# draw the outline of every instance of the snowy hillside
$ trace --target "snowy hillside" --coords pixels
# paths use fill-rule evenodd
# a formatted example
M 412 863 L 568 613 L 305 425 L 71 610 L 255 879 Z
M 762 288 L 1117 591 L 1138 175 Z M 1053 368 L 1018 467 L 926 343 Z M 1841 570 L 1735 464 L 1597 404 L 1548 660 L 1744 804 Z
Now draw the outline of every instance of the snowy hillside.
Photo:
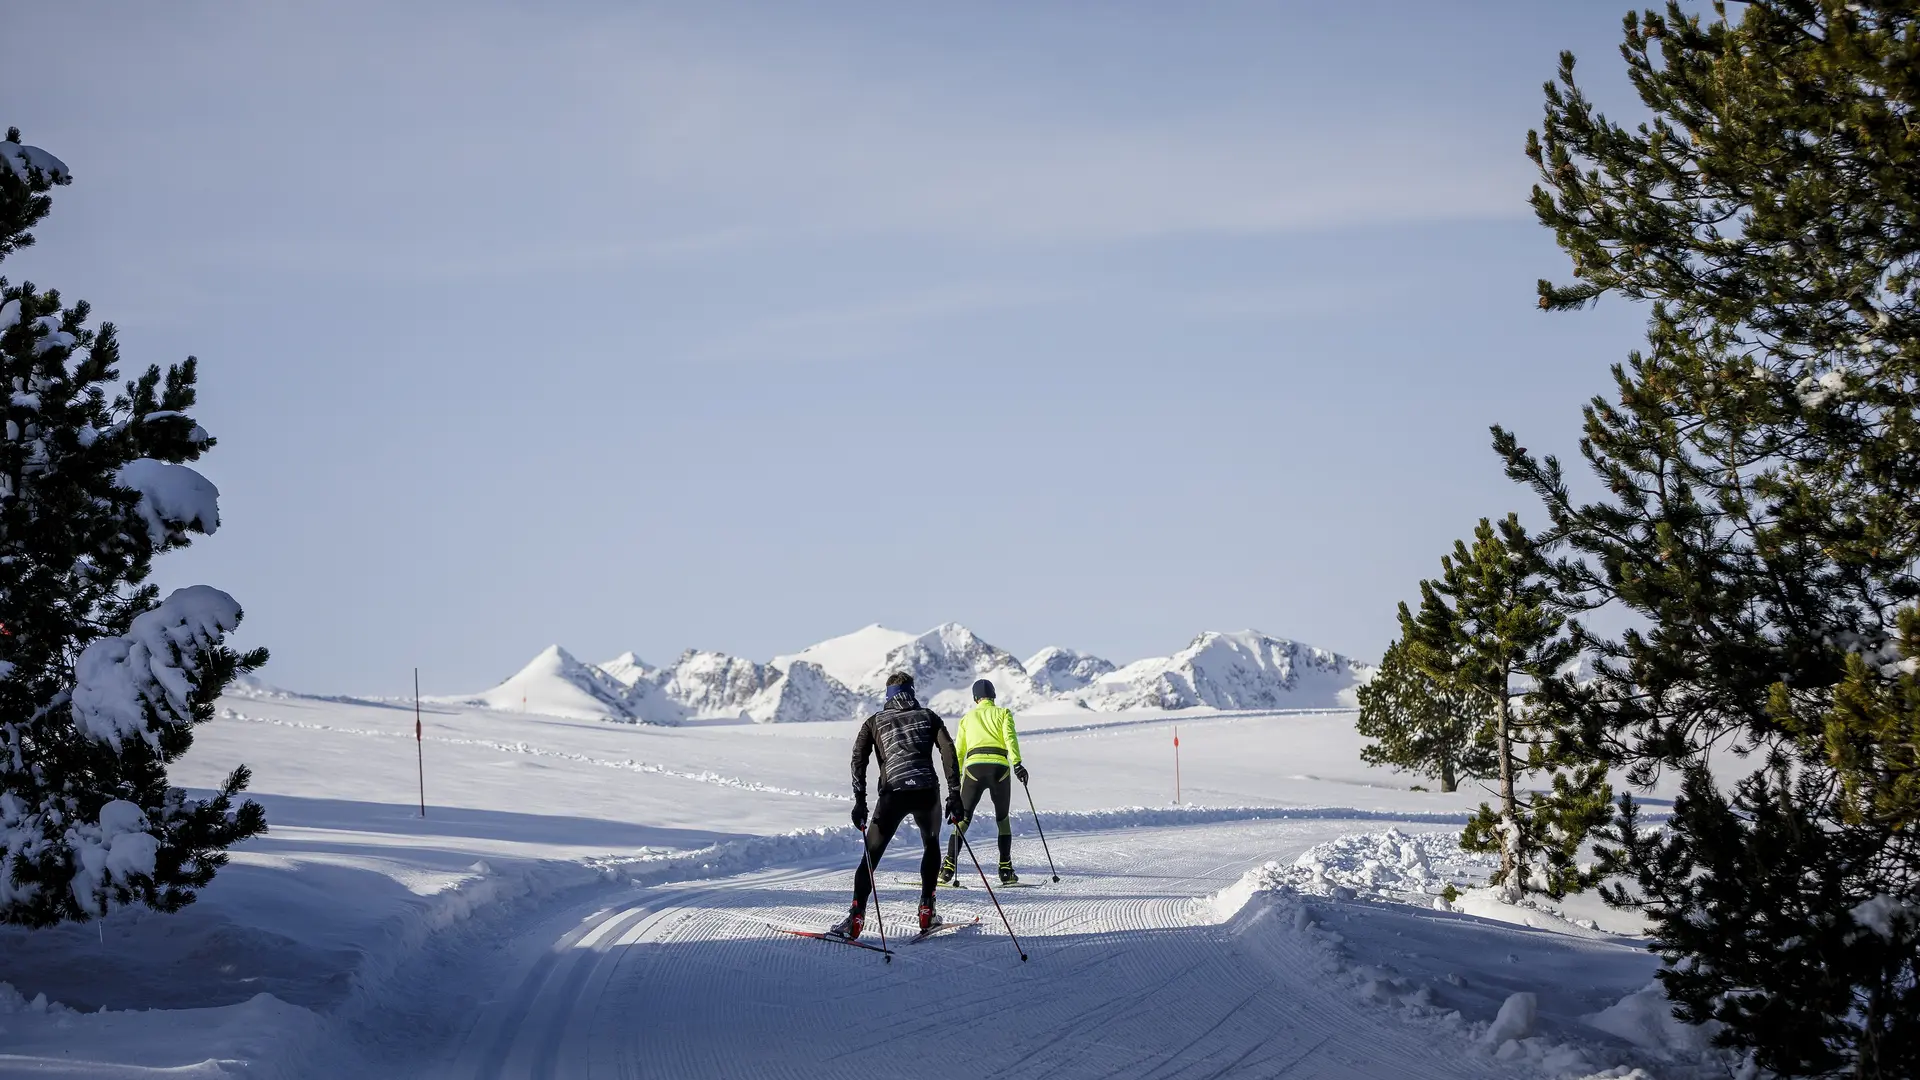
M 628 689 L 599 668 L 579 661 L 559 645 L 550 645 L 512 677 L 482 693 L 460 700 L 499 710 L 512 710 L 573 719 L 600 719 L 629 721 L 635 718 L 628 705 Z
M 630 687 L 642 679 L 650 679 L 657 673 L 657 669 L 650 668 L 634 651 L 628 651 L 610 661 L 596 665 L 604 672 L 623 685 Z
M 895 649 L 914 640 L 915 635 L 873 624 L 859 630 L 812 645 L 793 655 L 774 658 L 771 665 L 783 671 L 794 660 L 807 661 L 817 665 L 828 675 L 847 688 L 855 687 Z
M 1369 667 L 1341 655 L 1249 630 L 1235 633 L 1205 632 L 1174 656 L 1139 661 L 1097 679 L 1080 695 L 1089 706 L 1103 710 L 1145 708 L 1178 709 L 1205 706 L 1222 709 L 1354 707 L 1354 688 L 1365 679 Z

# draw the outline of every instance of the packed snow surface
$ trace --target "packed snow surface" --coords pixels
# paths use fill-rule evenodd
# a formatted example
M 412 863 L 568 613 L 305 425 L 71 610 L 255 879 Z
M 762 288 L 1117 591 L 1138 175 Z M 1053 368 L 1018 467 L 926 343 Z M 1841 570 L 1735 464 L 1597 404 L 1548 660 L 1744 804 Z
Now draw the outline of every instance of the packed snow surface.
M 71 1077 L 844 1077 L 885 1061 L 923 1077 L 1281 1076 L 1298 1078 L 1703 1077 L 1704 1043 L 1690 1049 L 1647 994 L 1655 962 L 1632 938 L 1434 909 L 1435 890 L 1473 884 L 1485 868 L 1450 841 L 1480 794 L 1423 792 L 1359 761 L 1350 711 L 1068 711 L 1022 716 L 1022 743 L 1058 884 L 1023 804 L 1014 824 L 1014 860 L 1029 887 L 996 891 L 1030 961 L 1022 963 L 984 888 L 942 889 L 940 910 L 981 925 L 907 945 L 919 845 L 909 824 L 886 853 L 869 938 L 886 930 L 895 958 L 777 934 L 769 926 L 822 929 L 845 911 L 859 835 L 847 824 L 852 719 L 791 725 L 718 718 L 677 725 L 596 722 L 629 688 L 554 649 L 524 685 L 566 685 L 578 695 L 523 713 L 517 703 L 426 702 L 419 744 L 411 704 L 306 696 L 251 680 L 228 696 L 179 767 L 178 779 L 201 790 L 247 762 L 272 830 L 241 845 L 199 901 L 174 916 L 124 909 L 95 922 L 40 931 L 0 928 L 0 1076 Z M 137 814 L 110 804 L 91 855 L 102 875 L 138 871 Z M 772 689 L 829 686 L 824 667 L 791 661 Z M 1183 804 L 1174 806 L 1170 734 L 1180 724 Z M 417 760 L 424 760 L 426 815 L 420 817 Z

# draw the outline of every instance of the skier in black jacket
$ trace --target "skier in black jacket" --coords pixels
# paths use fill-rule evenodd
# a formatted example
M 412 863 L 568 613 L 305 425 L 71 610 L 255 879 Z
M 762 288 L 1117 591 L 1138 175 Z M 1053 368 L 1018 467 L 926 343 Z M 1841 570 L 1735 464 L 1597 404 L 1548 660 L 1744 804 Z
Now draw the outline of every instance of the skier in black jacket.
M 942 718 L 916 701 L 912 676 L 898 671 L 887 678 L 885 705 L 863 723 L 856 737 L 851 764 L 855 802 L 851 821 L 865 833 L 865 857 L 855 873 L 854 898 L 847 918 L 829 932 L 849 939 L 858 938 L 863 926 L 866 902 L 874 886 L 873 872 L 902 820 L 913 815 L 924 845 L 921 866 L 922 895 L 918 914 L 921 930 L 935 925 L 934 892 L 940 861 L 939 833 L 940 785 L 931 757 L 937 747 L 945 776 L 947 821 L 957 821 L 961 816 L 957 755 Z M 879 758 L 879 797 L 870 823 L 866 795 L 867 758 L 871 752 Z

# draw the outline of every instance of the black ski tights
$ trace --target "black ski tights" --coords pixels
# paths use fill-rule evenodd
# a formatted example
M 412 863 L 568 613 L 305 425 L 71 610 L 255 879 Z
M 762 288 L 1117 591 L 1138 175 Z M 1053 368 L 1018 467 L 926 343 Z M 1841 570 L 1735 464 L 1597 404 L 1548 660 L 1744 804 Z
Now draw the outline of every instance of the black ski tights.
M 940 864 L 938 798 L 937 790 L 882 791 L 865 832 L 866 857 L 856 871 L 854 885 L 854 904 L 864 910 L 867 898 L 874 886 L 870 868 L 876 870 L 892 837 L 905 818 L 911 815 L 920 831 L 924 847 L 921 863 L 921 885 L 923 898 L 933 897 Z
M 948 860 L 957 863 L 963 836 L 971 822 L 974 810 L 985 793 L 991 795 L 997 825 L 999 858 L 1002 864 L 1011 863 L 1011 833 L 1009 815 L 1011 781 L 1009 767 L 1003 764 L 973 764 L 964 771 L 960 795 L 965 817 L 955 828 L 948 844 Z

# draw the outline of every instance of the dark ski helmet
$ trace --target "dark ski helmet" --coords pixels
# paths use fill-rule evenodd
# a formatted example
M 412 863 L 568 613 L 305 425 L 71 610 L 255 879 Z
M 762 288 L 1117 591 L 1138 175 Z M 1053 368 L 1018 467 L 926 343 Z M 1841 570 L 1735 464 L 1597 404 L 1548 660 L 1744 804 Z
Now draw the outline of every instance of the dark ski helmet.
M 972 686 L 972 696 L 975 701 L 986 700 L 992 701 L 996 698 L 995 688 L 990 680 L 982 678 L 975 681 Z

